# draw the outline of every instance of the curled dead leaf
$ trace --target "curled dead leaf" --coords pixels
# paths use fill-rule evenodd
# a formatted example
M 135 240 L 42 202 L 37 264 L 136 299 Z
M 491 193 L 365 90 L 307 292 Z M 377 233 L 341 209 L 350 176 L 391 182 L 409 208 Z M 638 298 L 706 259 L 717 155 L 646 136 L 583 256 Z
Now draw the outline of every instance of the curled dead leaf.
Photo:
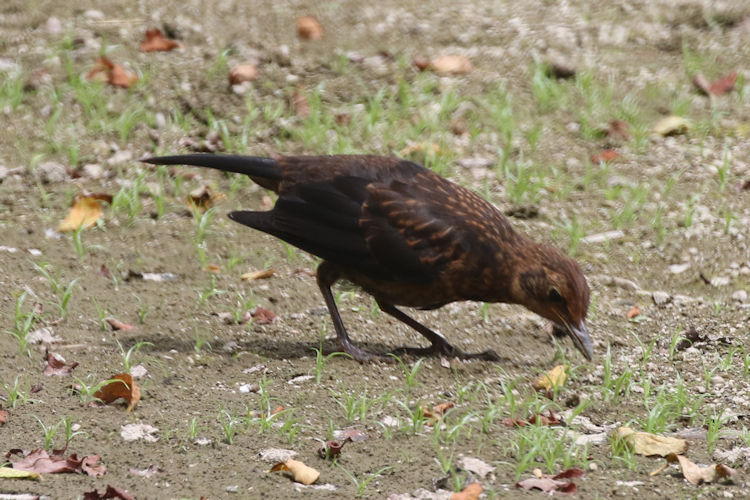
M 640 315 L 641 314 L 640 310 L 637 306 L 633 306 L 626 314 L 627 319 L 632 319 Z
M 436 74 L 443 75 L 455 75 L 466 74 L 472 71 L 473 69 L 471 62 L 468 57 L 462 55 L 448 54 L 446 55 L 439 56 L 431 60 L 429 66 Z
M 673 453 L 666 456 L 667 464 L 677 462 L 679 463 L 683 475 L 690 483 L 698 485 L 704 483 L 709 483 L 723 479 L 731 478 L 737 471 L 723 464 L 714 464 L 706 466 L 701 466 L 696 464 L 683 455 L 677 455 Z M 650 475 L 655 475 L 656 471 Z
M 111 326 L 114 331 L 122 330 L 127 331 L 135 329 L 135 326 L 128 323 L 123 322 L 113 317 L 109 317 L 104 320 Z
M 95 392 L 94 397 L 100 400 L 106 404 L 109 404 L 121 398 L 128 402 L 127 411 L 131 411 L 136 406 L 140 399 L 141 395 L 140 389 L 133 380 L 132 376 L 128 373 L 115 374 L 100 390 Z
M 162 32 L 157 27 L 152 29 L 147 29 L 145 33 L 145 39 L 141 42 L 139 47 L 141 51 L 145 52 L 164 51 L 170 51 L 180 46 L 179 42 L 166 38 Z
M 616 432 L 616 436 L 632 449 L 634 453 L 646 456 L 654 456 L 652 455 L 666 456 L 671 453 L 679 455 L 685 452 L 688 447 L 687 441 L 677 438 L 656 435 L 644 432 L 637 432 L 628 427 L 619 427 Z
M 318 471 L 297 460 L 290 459 L 284 462 L 277 463 L 271 468 L 269 472 L 286 471 L 290 472 L 294 481 L 307 485 L 313 484 L 318 478 L 320 474 Z
M 296 23 L 297 27 L 297 32 L 300 39 L 307 40 L 319 40 L 323 38 L 324 30 L 315 16 L 306 16 L 297 19 Z
M 0 427 L 1 427 L 7 422 L 8 418 L 9 415 L 7 411 L 3 410 L 2 411 L 2 406 L 0 403 Z
M 76 231 L 80 228 L 87 229 L 93 226 L 102 215 L 103 211 L 100 201 L 104 201 L 111 202 L 111 196 L 102 194 L 87 195 L 83 194 L 77 194 L 73 199 L 72 205 L 68 214 L 58 227 L 58 231 L 63 232 L 67 232 Z
M 228 78 L 230 86 L 246 82 L 257 80 L 258 72 L 257 67 L 253 64 L 246 63 L 248 64 L 242 64 L 235 66 L 230 70 Z
M 215 193 L 207 186 L 203 185 L 191 191 L 188 196 L 187 203 L 189 207 L 196 207 L 202 212 L 204 212 L 212 207 L 221 200 L 225 199 L 225 195 L 222 193 Z
M 251 316 L 253 319 L 255 324 L 263 325 L 264 324 L 271 324 L 277 319 L 277 315 L 268 309 L 258 306 L 251 312 Z
M 618 152 L 612 149 L 605 149 L 599 153 L 592 155 L 590 159 L 592 164 L 608 163 L 613 161 L 621 156 Z
M 331 440 L 319 443 L 318 450 L 318 454 L 321 458 L 328 459 L 332 459 L 339 456 L 344 445 L 352 440 L 349 437 L 341 441 L 335 440 Z
M 269 278 L 275 274 L 275 271 L 272 269 L 267 269 L 261 270 L 250 271 L 241 275 L 241 280 L 252 281 L 261 279 L 265 279 Z
M 663 136 L 677 135 L 686 133 L 690 126 L 690 122 L 685 118 L 673 115 L 670 115 L 658 121 L 653 127 L 652 131 L 657 134 Z
M 302 89 L 298 88 L 292 93 L 291 100 L 291 105 L 294 112 L 295 116 L 302 118 L 307 118 L 311 112 L 309 103 Z
M 96 60 L 92 68 L 87 75 L 88 79 L 94 81 L 102 81 L 110 85 L 123 88 L 128 88 L 138 81 L 138 77 L 135 73 L 124 68 L 122 65 L 114 63 L 106 57 L 103 56 Z
M 569 479 L 583 476 L 583 469 L 572 468 L 564 471 L 556 475 L 550 475 L 544 474 L 539 471 L 535 470 L 535 477 L 526 479 L 516 483 L 516 486 L 527 490 L 534 489 L 538 489 L 547 493 L 556 492 L 570 494 L 577 492 L 577 486 L 571 481 L 566 481 L 563 479 Z
M 51 375 L 62 376 L 70 375 L 73 369 L 77 367 L 79 363 L 74 362 L 67 366 L 65 359 L 61 356 L 48 350 L 45 355 L 46 365 L 43 371 L 44 375 L 51 376 Z
M 456 492 L 451 495 L 450 500 L 478 500 L 483 488 L 481 484 L 477 482 L 467 485 L 461 492 Z
M 696 74 L 693 80 L 694 86 L 704 94 L 710 96 L 720 96 L 733 89 L 739 74 L 737 72 L 733 72 L 712 83 L 710 83 L 703 74 Z
M 566 380 L 566 369 L 565 365 L 557 365 L 552 369 L 538 377 L 533 383 L 533 388 L 542 391 L 549 391 L 563 386 Z

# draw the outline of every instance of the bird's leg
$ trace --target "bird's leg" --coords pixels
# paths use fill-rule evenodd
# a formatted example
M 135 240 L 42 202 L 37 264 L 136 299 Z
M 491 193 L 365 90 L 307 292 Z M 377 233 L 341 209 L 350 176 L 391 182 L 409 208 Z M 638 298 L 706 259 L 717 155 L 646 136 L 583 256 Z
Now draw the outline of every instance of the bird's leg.
M 493 350 L 489 350 L 479 353 L 466 353 L 449 343 L 446 338 L 415 320 L 391 304 L 378 302 L 380 309 L 384 312 L 388 314 L 412 328 L 421 334 L 431 342 L 431 346 L 424 348 L 405 348 L 399 349 L 410 354 L 419 355 L 441 354 L 452 358 L 456 357 L 460 359 L 478 359 L 490 361 L 498 361 L 501 359 Z
M 349 337 L 340 315 L 330 288 L 340 276 L 334 267 L 324 262 L 317 267 L 317 282 L 331 316 L 337 336 L 337 340 L 342 350 L 356 360 L 360 362 L 367 362 L 381 357 L 367 352 L 354 345 Z

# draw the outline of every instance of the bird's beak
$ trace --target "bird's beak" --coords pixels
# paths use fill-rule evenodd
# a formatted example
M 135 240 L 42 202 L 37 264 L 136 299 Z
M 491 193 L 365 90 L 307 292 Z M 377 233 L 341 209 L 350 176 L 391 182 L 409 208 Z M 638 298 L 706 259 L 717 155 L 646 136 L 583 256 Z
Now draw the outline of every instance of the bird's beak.
M 565 327 L 575 346 L 584 356 L 588 361 L 592 361 L 593 357 L 593 348 L 591 339 L 583 320 L 582 319 L 579 325 L 575 326 L 565 322 Z

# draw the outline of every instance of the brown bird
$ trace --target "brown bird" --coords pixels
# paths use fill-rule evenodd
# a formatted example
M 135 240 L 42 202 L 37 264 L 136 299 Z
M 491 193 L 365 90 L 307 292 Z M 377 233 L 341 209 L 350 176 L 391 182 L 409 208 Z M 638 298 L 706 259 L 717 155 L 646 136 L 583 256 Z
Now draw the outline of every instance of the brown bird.
M 520 304 L 552 322 L 571 337 L 576 348 L 590 361 L 593 355 L 591 340 L 585 325 L 590 290 L 577 262 L 551 246 L 539 244 L 516 232 L 501 212 L 476 194 L 415 163 L 396 158 L 366 155 L 261 157 L 203 154 L 192 154 L 144 159 L 148 163 L 165 165 L 186 164 L 248 175 L 256 183 L 279 194 L 271 211 L 237 211 L 229 213 L 230 219 L 277 237 L 324 260 L 317 269 L 317 282 L 333 321 L 341 349 L 362 363 L 376 357 L 351 343 L 330 288 L 340 279 L 351 281 L 373 296 L 382 310 L 425 336 L 431 344 L 430 348 L 406 350 L 415 353 L 437 353 L 460 358 L 500 359 L 492 350 L 470 355 L 451 345 L 446 338 L 410 317 L 395 306 L 435 309 L 452 302 L 466 300 Z

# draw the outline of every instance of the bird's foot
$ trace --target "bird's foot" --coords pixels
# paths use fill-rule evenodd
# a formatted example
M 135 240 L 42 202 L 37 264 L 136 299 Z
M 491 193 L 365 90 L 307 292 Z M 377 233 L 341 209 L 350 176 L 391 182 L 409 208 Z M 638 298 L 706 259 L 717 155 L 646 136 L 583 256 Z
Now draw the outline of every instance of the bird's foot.
M 468 353 L 459 349 L 447 342 L 438 342 L 424 348 L 404 347 L 397 349 L 395 353 L 403 353 L 419 357 L 436 356 L 436 355 L 445 356 L 449 358 L 458 358 L 464 360 L 469 360 L 471 359 L 497 362 L 503 359 L 493 350 L 489 350 L 477 353 Z
M 360 363 L 367 363 L 375 361 L 380 361 L 389 363 L 393 363 L 395 361 L 391 357 L 368 352 L 356 346 L 350 342 L 340 342 L 341 351 Z

